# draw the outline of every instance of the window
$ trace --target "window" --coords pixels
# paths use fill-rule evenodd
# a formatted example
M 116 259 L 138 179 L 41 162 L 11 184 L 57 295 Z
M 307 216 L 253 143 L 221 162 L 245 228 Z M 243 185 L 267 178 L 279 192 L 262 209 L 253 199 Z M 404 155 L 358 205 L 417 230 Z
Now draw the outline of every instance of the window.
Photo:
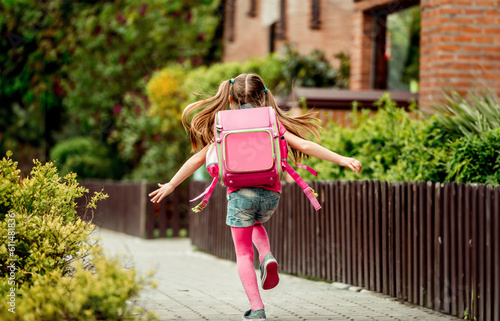
M 312 0 L 311 5 L 312 12 L 311 19 L 311 23 L 310 25 L 311 29 L 320 29 L 320 0 Z
M 286 0 L 280 0 L 280 20 L 278 24 L 278 31 L 276 37 L 277 39 L 281 40 L 285 40 L 286 38 Z
M 256 6 L 257 8 L 256 0 L 250 0 L 250 6 L 249 10 L 247 14 L 251 17 L 255 17 L 257 14 Z
M 235 17 L 235 12 L 236 0 L 229 0 L 228 3 L 227 7 L 228 21 L 228 39 L 231 43 L 232 42 L 234 41 Z
M 269 52 L 271 53 L 275 52 L 276 32 L 276 27 L 278 23 L 276 22 L 269 27 Z

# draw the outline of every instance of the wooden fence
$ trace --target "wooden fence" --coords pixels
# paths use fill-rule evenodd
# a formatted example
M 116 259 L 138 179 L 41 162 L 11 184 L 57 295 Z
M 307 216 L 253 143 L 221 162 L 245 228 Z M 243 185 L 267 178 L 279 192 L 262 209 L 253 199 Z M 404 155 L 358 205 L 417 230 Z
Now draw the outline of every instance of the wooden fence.
M 468 313 L 468 320 L 500 320 L 500 187 L 469 184 L 417 182 L 392 183 L 376 181 L 333 181 L 329 182 L 313 182 L 312 187 L 318 192 L 323 209 L 316 213 L 296 183 L 285 183 L 279 208 L 270 221 L 265 225 L 269 235 L 273 253 L 279 262 L 281 271 L 298 275 L 309 276 L 358 286 L 385 294 L 441 312 L 461 317 Z M 214 193 L 206 210 L 190 218 L 190 233 L 192 244 L 219 257 L 236 260 L 229 227 L 225 225 L 226 198 L 224 189 L 219 186 Z M 198 195 L 207 185 L 202 182 L 192 182 L 190 187 L 191 195 Z
M 86 187 L 90 192 L 78 200 L 78 209 L 79 215 L 88 220 L 92 220 L 97 226 L 131 235 L 148 238 L 165 237 L 169 234 L 173 236 L 178 236 L 182 230 L 188 230 L 188 209 L 187 204 L 188 184 L 182 184 L 175 191 L 159 204 L 151 203 L 148 194 L 159 187 L 155 184 L 149 184 L 137 182 L 128 183 L 124 182 L 94 181 L 81 181 L 82 186 Z M 96 191 L 102 191 L 110 197 L 97 203 L 97 210 L 93 213 L 85 208 L 88 198 Z

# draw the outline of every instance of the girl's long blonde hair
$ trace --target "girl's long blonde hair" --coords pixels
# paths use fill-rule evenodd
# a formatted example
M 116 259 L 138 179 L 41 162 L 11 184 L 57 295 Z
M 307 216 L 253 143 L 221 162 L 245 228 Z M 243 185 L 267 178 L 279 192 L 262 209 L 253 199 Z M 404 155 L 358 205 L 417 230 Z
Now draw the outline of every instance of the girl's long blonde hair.
M 212 143 L 214 139 L 214 131 L 213 129 L 215 117 L 217 112 L 223 110 L 228 109 L 230 105 L 230 96 L 234 107 L 239 107 L 245 104 L 250 104 L 256 107 L 272 106 L 276 112 L 279 122 L 290 132 L 302 138 L 306 139 L 305 135 L 310 132 L 319 140 L 319 131 L 321 127 L 317 122 L 316 112 L 307 111 L 307 113 L 297 116 L 288 116 L 278 107 L 270 90 L 266 89 L 260 75 L 251 74 L 241 74 L 235 78 L 233 84 L 230 79 L 221 83 L 217 92 L 213 97 L 195 102 L 187 106 L 183 112 L 182 117 L 182 124 L 190 136 L 192 151 L 198 150 Z M 302 158 L 308 156 L 294 149 L 291 149 L 294 160 L 298 163 Z

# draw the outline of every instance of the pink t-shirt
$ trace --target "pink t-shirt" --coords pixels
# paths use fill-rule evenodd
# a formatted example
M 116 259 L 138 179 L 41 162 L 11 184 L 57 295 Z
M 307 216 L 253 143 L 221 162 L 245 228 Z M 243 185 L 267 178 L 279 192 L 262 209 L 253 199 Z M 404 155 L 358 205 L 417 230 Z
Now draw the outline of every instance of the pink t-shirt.
M 262 187 L 268 190 L 275 191 L 281 193 L 281 183 L 279 179 L 275 184 L 271 185 L 261 186 L 255 186 L 258 187 Z M 280 122 L 279 126 L 280 130 L 280 136 L 284 135 L 284 134 L 287 130 Z M 227 194 L 231 193 L 241 188 L 228 187 L 227 192 Z

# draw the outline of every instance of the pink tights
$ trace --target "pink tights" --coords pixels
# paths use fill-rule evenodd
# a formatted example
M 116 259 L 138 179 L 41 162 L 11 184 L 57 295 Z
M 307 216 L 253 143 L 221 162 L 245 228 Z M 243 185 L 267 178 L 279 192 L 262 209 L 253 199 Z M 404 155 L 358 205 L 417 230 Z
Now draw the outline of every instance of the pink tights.
M 231 227 L 232 235 L 236 253 L 238 271 L 243 287 L 250 302 L 251 308 L 253 310 L 264 309 L 264 305 L 261 299 L 258 287 L 256 274 L 253 266 L 254 252 L 252 244 L 253 242 L 259 253 L 259 258 L 261 263 L 265 255 L 270 252 L 270 246 L 267 233 L 264 227 L 260 224 L 249 227 L 237 228 L 239 227 Z

